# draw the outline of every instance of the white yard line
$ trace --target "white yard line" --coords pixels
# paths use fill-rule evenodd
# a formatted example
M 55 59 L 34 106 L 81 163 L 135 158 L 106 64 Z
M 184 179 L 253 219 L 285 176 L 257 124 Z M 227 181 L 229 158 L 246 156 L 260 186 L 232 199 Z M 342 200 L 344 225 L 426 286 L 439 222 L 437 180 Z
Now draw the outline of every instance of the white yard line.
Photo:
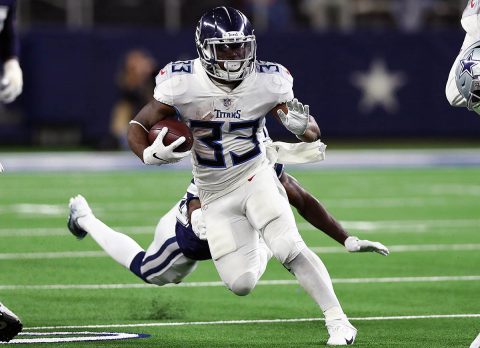
M 143 327 L 154 327 L 177 326 L 213 325 L 249 324 L 268 323 L 285 323 L 300 322 L 323 321 L 325 320 L 322 318 L 294 318 L 290 319 L 272 319 L 250 320 L 224 320 L 216 321 L 194 322 L 169 322 L 147 323 L 125 324 L 113 324 L 91 325 L 67 326 L 50 326 L 30 327 L 24 328 L 27 330 L 40 330 L 63 329 L 77 329 L 108 328 L 120 328 Z M 357 321 L 370 321 L 375 320 L 379 321 L 384 320 L 403 320 L 426 319 L 442 319 L 465 318 L 480 318 L 480 314 L 472 313 L 474 314 L 437 314 L 427 315 L 405 316 L 395 316 L 359 317 L 352 317 L 348 320 Z
M 417 207 L 421 208 L 430 207 L 448 206 L 452 204 L 451 198 L 442 196 L 436 196 L 432 197 L 386 197 L 334 198 L 322 197 L 320 198 L 328 207 L 357 208 L 363 209 L 370 208 L 388 209 L 402 207 Z M 93 203 L 92 207 L 98 216 L 105 216 L 116 213 L 117 217 L 126 214 L 133 216 L 140 214 L 138 212 L 156 214 L 160 218 L 163 212 L 167 212 L 176 202 L 167 202 L 143 201 L 135 204 L 135 208 L 133 211 L 131 204 L 119 202 L 111 203 Z M 27 202 L 12 204 L 0 204 L 0 213 L 6 213 L 29 217 L 33 216 L 38 217 L 46 217 L 65 216 L 69 213 L 67 204 L 44 204 Z M 472 198 L 469 200 L 456 200 L 455 205 L 472 205 Z M 14 194 L 19 195 L 19 189 L 16 189 Z M 32 192 L 28 191 L 25 194 L 26 198 Z M 51 198 L 57 200 L 57 196 Z
M 380 232 L 385 233 L 408 233 L 435 232 L 439 230 L 451 229 L 480 228 L 480 219 L 445 219 L 443 220 L 396 220 L 374 221 L 341 221 L 342 225 L 348 229 L 361 231 L 365 233 L 376 233 Z M 0 237 L 19 237 L 42 236 L 68 236 L 69 233 L 66 227 L 54 227 L 50 228 L 46 227 L 38 228 L 0 228 Z M 111 226 L 116 230 L 130 234 L 154 234 L 155 225 L 149 226 Z M 298 226 L 300 230 L 309 231 L 319 231 L 307 222 L 298 222 Z
M 103 251 L 60 251 L 56 252 L 34 252 L 12 253 L 0 253 L 0 260 L 11 260 L 34 259 L 50 259 L 73 258 L 107 257 L 110 257 Z M 421 251 L 425 252 L 432 251 L 465 251 L 480 250 L 480 244 L 419 244 L 417 245 L 392 245 L 388 247 L 391 252 L 414 252 Z M 333 253 L 347 253 L 346 249 L 340 246 L 336 247 L 309 247 L 315 252 L 320 254 Z
M 55 227 L 49 228 L 45 227 L 39 228 L 0 228 L 0 237 L 24 237 L 47 236 L 65 236 L 72 237 L 65 224 L 65 227 Z M 130 234 L 151 234 L 153 237 L 155 226 L 153 225 L 151 226 L 133 226 L 115 227 L 111 227 L 118 231 Z
M 63 252 L 36 252 L 14 253 L 0 253 L 0 260 L 10 260 L 33 259 L 48 259 L 71 258 L 77 258 L 100 257 L 106 257 L 108 256 L 105 252 L 101 251 L 77 251 L 79 252 L 71 251 L 67 251 Z
M 376 283 L 394 283 L 417 282 L 446 282 L 469 281 L 480 281 L 480 275 L 471 275 L 467 276 L 436 276 L 414 277 L 400 277 L 358 278 L 336 278 L 332 279 L 333 283 L 343 284 Z M 0 290 L 56 290 L 79 289 L 97 290 L 102 289 L 120 289 L 143 288 L 153 288 L 157 287 L 156 285 L 141 283 L 133 283 L 131 284 L 67 284 L 33 285 L 0 285 Z M 220 281 L 207 281 L 203 282 L 187 282 L 176 284 L 169 284 L 162 286 L 162 288 L 169 287 L 175 288 L 180 287 L 225 287 L 224 283 Z M 299 285 L 295 279 L 289 280 L 261 280 L 256 284 L 259 286 L 291 285 Z
M 476 250 L 480 250 L 480 244 L 422 244 L 418 245 L 397 245 L 387 246 L 390 252 L 405 252 L 428 251 L 461 251 Z M 313 251 L 320 254 L 331 253 L 339 253 L 346 252 L 344 247 L 338 246 L 340 247 L 310 247 Z

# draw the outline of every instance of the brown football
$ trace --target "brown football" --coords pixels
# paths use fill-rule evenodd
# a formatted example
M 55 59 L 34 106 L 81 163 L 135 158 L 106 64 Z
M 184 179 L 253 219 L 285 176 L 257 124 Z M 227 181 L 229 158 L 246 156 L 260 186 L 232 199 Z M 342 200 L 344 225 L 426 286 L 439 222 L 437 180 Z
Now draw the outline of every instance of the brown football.
M 153 143 L 162 129 L 162 128 L 167 127 L 168 131 L 163 140 L 164 145 L 169 145 L 180 137 L 184 136 L 186 140 L 178 147 L 173 151 L 178 152 L 182 152 L 190 150 L 193 144 L 193 136 L 191 131 L 186 124 L 172 117 L 168 117 L 158 122 L 153 126 L 151 128 L 148 134 L 148 140 L 150 145 Z

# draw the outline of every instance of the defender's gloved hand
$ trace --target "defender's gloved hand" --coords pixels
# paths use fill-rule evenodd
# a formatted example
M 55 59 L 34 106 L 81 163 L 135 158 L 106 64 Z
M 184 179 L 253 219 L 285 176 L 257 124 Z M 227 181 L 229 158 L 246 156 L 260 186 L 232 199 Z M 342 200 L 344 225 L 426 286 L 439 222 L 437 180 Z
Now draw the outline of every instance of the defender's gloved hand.
M 14 101 L 21 93 L 23 88 L 23 74 L 17 59 L 13 58 L 4 63 L 3 70 L 3 75 L 0 82 L 0 101 L 5 103 L 9 103 Z
M 163 127 L 155 140 L 152 145 L 146 148 L 143 153 L 143 160 L 145 164 L 152 165 L 160 165 L 170 163 L 175 163 L 190 155 L 191 151 L 179 152 L 174 152 L 175 149 L 182 144 L 186 139 L 182 136 L 166 147 L 163 143 L 163 139 L 168 131 L 168 127 Z
M 345 240 L 344 244 L 346 248 L 349 252 L 376 252 L 382 255 L 387 256 L 389 253 L 389 249 L 382 244 L 378 242 L 374 242 L 366 240 L 360 240 L 354 236 L 350 236 Z
M 287 102 L 288 113 L 286 114 L 281 110 L 277 110 L 277 113 L 284 126 L 291 132 L 296 135 L 299 136 L 304 134 L 307 128 L 309 120 L 309 105 L 304 105 L 298 101 L 295 97 L 292 101 Z
M 203 240 L 207 240 L 206 229 L 206 225 L 204 220 L 203 217 L 201 209 L 197 209 L 192 212 L 191 217 L 191 219 L 190 217 L 192 229 L 195 234 L 199 239 Z

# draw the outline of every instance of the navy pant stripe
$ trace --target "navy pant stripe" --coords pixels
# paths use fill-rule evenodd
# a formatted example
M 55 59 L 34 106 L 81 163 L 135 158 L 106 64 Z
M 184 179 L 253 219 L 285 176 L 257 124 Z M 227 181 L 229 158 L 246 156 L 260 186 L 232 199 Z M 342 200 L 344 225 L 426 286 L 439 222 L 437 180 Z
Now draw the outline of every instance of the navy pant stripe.
M 143 259 L 145 255 L 145 252 L 143 251 L 137 254 L 132 261 L 129 267 L 130 271 L 140 278 L 145 281 L 148 281 L 142 276 L 141 271 L 141 264 Z
M 156 273 L 160 271 L 167 266 L 168 266 L 172 259 L 174 258 L 182 252 L 180 251 L 182 250 L 178 249 L 173 252 L 166 258 L 164 262 L 163 262 L 158 266 L 151 269 L 142 274 L 142 278 L 146 278 L 145 279 L 152 274 Z
M 150 261 L 157 258 L 158 257 L 162 254 L 169 245 L 176 242 L 176 237 L 172 237 L 168 239 L 167 239 L 163 245 L 161 247 L 155 254 L 151 255 L 143 260 L 142 265 L 144 265 Z

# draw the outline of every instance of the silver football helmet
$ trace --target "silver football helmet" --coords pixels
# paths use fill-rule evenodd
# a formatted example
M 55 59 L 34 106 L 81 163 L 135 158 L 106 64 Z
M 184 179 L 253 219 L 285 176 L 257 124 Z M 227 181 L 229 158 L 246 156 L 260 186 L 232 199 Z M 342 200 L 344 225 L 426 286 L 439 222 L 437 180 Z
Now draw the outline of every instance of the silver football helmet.
M 463 52 L 459 61 L 457 64 L 455 75 L 456 85 L 460 93 L 467 101 L 467 108 L 470 110 L 480 105 L 480 41 L 478 41 Z

